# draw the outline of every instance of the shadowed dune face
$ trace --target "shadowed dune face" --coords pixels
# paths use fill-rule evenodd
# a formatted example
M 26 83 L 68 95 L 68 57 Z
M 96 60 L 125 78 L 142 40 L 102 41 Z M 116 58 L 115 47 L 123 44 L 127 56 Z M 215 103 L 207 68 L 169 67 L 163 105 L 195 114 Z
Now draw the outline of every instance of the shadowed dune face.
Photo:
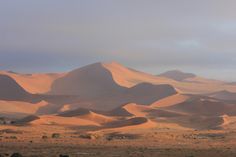
M 208 96 L 219 99 L 224 100 L 232 100 L 230 101 L 235 100 L 236 100 L 236 93 L 227 91 L 226 90 L 222 90 L 224 91 L 221 91 L 209 94 Z
M 111 122 L 106 124 L 106 127 L 112 127 L 110 128 L 116 127 L 120 127 L 129 126 L 142 124 L 147 122 L 148 121 L 147 118 L 141 117 L 137 117 L 133 118 L 122 120 Z
M 105 96 L 101 95 L 101 96 L 96 98 L 92 97 L 84 98 L 83 97 L 76 103 L 71 104 L 71 106 L 75 106 L 83 108 L 87 108 L 95 110 L 104 111 L 109 111 L 114 110 L 125 104 L 132 102 L 144 105 L 149 105 L 158 100 L 168 96 L 173 95 L 177 93 L 174 88 L 168 85 L 155 85 L 144 83 L 140 84 L 131 88 L 122 88 L 125 89 L 121 92 L 112 93 L 108 93 L 110 94 Z
M 27 116 L 21 119 L 17 120 L 12 123 L 15 125 L 26 125 L 35 120 L 40 119 L 38 116 L 32 115 L 28 115 L 30 116 Z
M 218 116 L 226 114 L 232 115 L 236 115 L 236 104 L 230 104 L 222 102 L 217 100 L 213 100 L 209 98 L 208 99 L 202 98 L 193 98 L 193 99 L 179 104 L 167 107 L 165 108 L 167 109 L 180 112 L 187 113 L 193 115 L 197 115 L 214 116 Z
M 171 95 L 177 94 L 176 90 L 170 85 L 164 85 L 166 84 L 160 85 L 155 85 L 148 83 L 141 83 L 133 87 L 128 90 L 128 99 L 130 99 L 130 102 L 135 102 L 133 103 L 148 105 L 158 100 Z
M 72 95 L 77 95 L 81 97 L 90 97 L 88 98 L 97 97 L 103 95 L 111 95 L 122 92 L 126 89 L 116 84 L 113 79 L 112 76 L 109 71 L 104 68 L 101 63 L 96 63 L 91 65 L 90 65 L 73 71 L 68 73 L 68 74 L 63 77 L 56 80 L 52 85 L 51 91 L 50 94 Z
M 187 116 L 177 117 L 173 117 L 163 120 L 164 122 L 177 124 L 184 127 L 189 128 L 191 128 L 201 130 L 216 129 L 220 129 L 222 128 L 222 124 L 226 123 L 225 122 L 224 118 L 221 117 L 223 116 L 199 116 L 195 115 L 193 116 Z
M 65 117 L 69 117 L 80 116 L 85 115 L 90 113 L 90 110 L 82 108 L 81 108 L 74 110 L 70 111 L 66 111 L 59 114 L 59 116 Z
M 1 86 L 0 93 L 0 99 L 3 100 L 15 101 L 19 100 L 17 101 L 22 101 L 26 99 L 31 95 L 22 88 L 22 87 L 17 84 L 15 80 L 10 77 L 6 75 L 0 75 L 0 88 Z

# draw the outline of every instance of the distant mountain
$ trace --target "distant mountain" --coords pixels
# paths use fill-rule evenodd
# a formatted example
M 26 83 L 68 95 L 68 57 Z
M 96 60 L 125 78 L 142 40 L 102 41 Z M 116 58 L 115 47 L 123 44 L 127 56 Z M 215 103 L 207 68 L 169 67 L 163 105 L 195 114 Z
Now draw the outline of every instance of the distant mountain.
M 191 73 L 187 73 L 177 70 L 171 70 L 173 71 L 168 71 L 164 73 L 158 75 L 158 76 L 163 77 L 164 77 L 178 81 L 184 81 L 185 79 L 192 78 L 196 77 L 196 75 Z

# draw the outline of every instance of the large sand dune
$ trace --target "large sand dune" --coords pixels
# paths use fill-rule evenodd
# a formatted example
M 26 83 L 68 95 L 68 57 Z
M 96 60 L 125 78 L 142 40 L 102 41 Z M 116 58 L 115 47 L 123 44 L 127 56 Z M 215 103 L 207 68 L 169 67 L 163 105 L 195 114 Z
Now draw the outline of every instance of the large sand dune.
M 136 84 L 129 88 L 118 84 L 114 75 L 112 69 L 108 69 L 108 64 L 96 63 L 75 70 L 56 80 L 52 85 L 52 89 L 50 94 L 57 95 L 76 95 L 82 99 L 76 103 L 78 107 L 94 109 L 101 110 L 111 110 L 124 104 L 131 102 L 148 105 L 160 99 L 177 93 L 171 85 L 165 84 L 157 85 L 149 83 L 142 83 Z M 145 77 L 145 74 L 127 69 L 128 71 L 139 74 L 139 76 Z M 115 66 L 120 68 L 124 68 L 118 65 Z M 114 63 L 110 65 L 114 67 Z M 151 76 L 154 78 L 156 76 Z

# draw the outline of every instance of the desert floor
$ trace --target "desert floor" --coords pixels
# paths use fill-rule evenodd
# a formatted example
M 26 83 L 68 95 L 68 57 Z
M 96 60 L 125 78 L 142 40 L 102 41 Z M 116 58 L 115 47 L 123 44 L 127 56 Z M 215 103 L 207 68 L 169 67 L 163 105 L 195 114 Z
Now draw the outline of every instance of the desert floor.
M 9 156 L 13 153 L 17 152 L 26 157 L 59 157 L 60 155 L 67 155 L 71 157 L 87 157 L 91 156 L 102 157 L 179 157 L 228 157 L 236 156 L 236 131 L 226 130 L 209 130 L 205 131 L 195 130 L 187 130 L 164 127 L 159 127 L 147 129 L 112 129 L 98 130 L 95 128 L 91 127 L 78 128 L 70 126 L 47 125 L 27 126 L 14 126 L 2 125 L 0 128 L 0 154 L 4 156 Z

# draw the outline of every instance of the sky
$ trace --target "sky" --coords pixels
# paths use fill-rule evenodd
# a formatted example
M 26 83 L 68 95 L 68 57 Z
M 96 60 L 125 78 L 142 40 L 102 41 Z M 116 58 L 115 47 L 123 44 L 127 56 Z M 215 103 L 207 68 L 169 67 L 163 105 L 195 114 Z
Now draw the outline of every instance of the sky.
M 136 69 L 154 74 L 158 74 L 167 70 L 177 69 L 197 74 L 206 77 L 231 81 L 236 81 L 236 0 L 40 0 L 36 1 L 30 0 L 0 0 L 0 70 L 7 70 L 30 73 L 33 72 L 53 72 L 68 71 L 94 62 L 115 61 L 119 63 Z

